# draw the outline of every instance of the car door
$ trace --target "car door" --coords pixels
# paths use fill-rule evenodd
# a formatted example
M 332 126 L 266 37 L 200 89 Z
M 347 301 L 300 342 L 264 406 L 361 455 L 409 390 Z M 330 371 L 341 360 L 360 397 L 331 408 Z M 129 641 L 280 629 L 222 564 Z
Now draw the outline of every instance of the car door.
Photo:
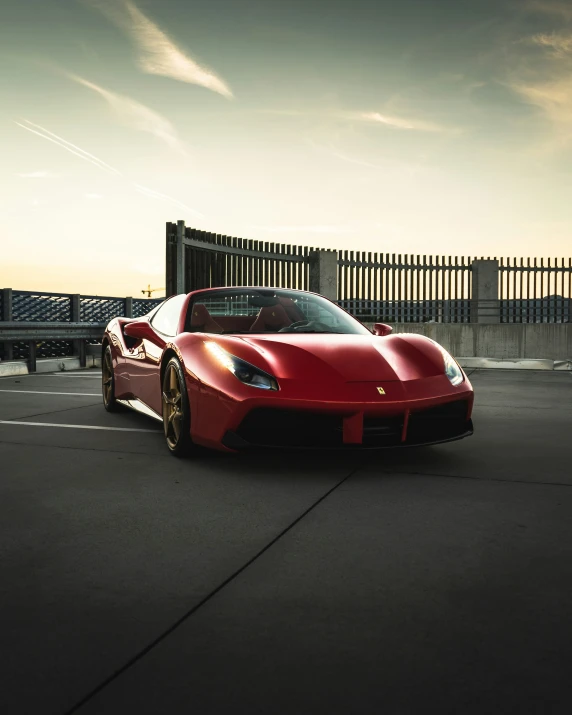
M 133 394 L 144 403 L 158 414 L 162 414 L 160 374 L 160 363 L 162 354 L 166 344 L 176 335 L 181 311 L 187 297 L 185 293 L 168 298 L 150 318 L 150 323 L 154 334 L 153 339 L 143 339 L 134 348 L 127 357 L 131 379 Z

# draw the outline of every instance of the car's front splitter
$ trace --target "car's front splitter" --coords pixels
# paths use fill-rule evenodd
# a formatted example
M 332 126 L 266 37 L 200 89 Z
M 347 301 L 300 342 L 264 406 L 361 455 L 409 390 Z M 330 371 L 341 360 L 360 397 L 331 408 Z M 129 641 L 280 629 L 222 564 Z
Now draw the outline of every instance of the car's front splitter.
M 342 443 L 337 445 L 323 445 L 296 445 L 253 443 L 245 440 L 234 432 L 228 430 L 221 443 L 228 449 L 234 451 L 246 451 L 250 449 L 284 449 L 300 451 L 314 450 L 365 451 L 371 451 L 428 446 L 446 443 L 460 440 L 473 435 L 474 431 L 473 421 L 469 419 L 466 424 L 466 428 L 462 433 L 447 437 L 423 441 L 403 441 L 395 444 L 377 445 L 369 445 L 361 443 L 355 444 Z

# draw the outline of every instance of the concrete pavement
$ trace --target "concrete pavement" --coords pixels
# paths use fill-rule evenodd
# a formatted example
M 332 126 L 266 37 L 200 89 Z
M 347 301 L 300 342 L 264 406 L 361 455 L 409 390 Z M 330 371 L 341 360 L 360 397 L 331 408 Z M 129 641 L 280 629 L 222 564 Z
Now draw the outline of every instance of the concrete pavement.
M 132 412 L 108 416 L 100 404 L 98 374 L 90 372 L 0 378 L 0 420 L 29 423 L 0 425 L 0 622 L 0 712 L 10 714 L 221 713 L 569 713 L 572 694 L 569 672 L 572 666 L 572 489 L 572 376 L 569 372 L 480 371 L 470 375 L 476 391 L 473 438 L 435 447 L 360 454 L 279 452 L 234 456 L 206 453 L 195 460 L 177 461 L 166 452 L 159 424 Z M 83 429 L 94 425 L 118 429 Z

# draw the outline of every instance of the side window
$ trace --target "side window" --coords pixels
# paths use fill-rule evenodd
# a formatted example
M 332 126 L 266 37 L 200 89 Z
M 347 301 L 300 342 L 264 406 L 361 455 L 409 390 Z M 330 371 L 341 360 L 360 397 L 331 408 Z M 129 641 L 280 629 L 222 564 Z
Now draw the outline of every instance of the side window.
M 187 296 L 186 294 L 181 294 L 173 297 L 160 306 L 158 310 L 151 319 L 151 323 L 156 330 L 166 336 L 175 336 L 177 329 L 181 310 Z
M 156 306 L 148 313 L 150 322 L 153 318 L 154 318 L 155 314 L 164 306 L 166 301 L 162 301 L 159 305 Z

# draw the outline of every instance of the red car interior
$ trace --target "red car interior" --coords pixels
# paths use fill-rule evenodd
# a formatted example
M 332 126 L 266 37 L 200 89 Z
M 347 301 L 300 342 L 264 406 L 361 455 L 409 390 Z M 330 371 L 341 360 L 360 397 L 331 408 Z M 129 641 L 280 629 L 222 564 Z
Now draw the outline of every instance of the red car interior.
M 293 321 L 289 318 L 284 306 L 279 305 L 270 306 L 261 308 L 256 319 L 250 328 L 250 332 L 254 332 L 277 331 L 284 327 L 291 325 Z
M 261 308 L 257 316 L 237 315 L 217 315 L 215 320 L 204 304 L 197 303 L 193 306 L 189 325 L 192 332 L 222 333 L 243 332 L 277 331 L 282 328 L 290 325 L 294 322 L 306 320 L 306 316 L 291 298 L 280 297 L 278 305 Z
M 204 304 L 195 304 L 192 309 L 192 314 L 190 324 L 193 331 L 201 331 L 213 333 L 223 333 L 223 328 L 212 317 Z
M 291 298 L 279 297 L 278 299 L 280 303 L 284 308 L 288 316 L 291 320 L 293 322 L 301 321 L 307 318 L 301 310 Z

